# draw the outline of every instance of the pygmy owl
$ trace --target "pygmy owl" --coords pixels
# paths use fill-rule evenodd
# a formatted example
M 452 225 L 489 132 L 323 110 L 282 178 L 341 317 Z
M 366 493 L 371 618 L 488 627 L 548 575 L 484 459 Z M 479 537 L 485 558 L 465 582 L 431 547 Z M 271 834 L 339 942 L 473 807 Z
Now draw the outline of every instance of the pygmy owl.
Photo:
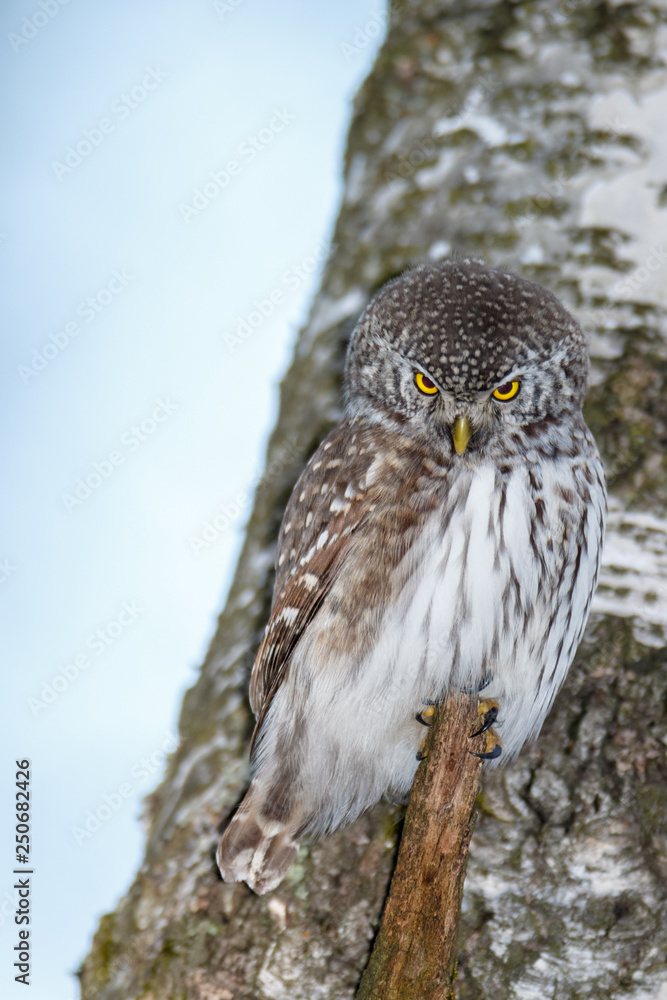
M 249 790 L 221 840 L 217 857 L 222 875 L 264 893 L 279 884 L 305 835 L 320 836 L 346 825 L 383 796 L 404 801 L 417 768 L 426 710 L 456 690 L 476 691 L 497 709 L 496 729 L 507 761 L 538 733 L 572 661 L 585 626 L 598 573 L 606 510 L 604 476 L 596 446 L 581 413 L 589 375 L 585 337 L 574 319 L 548 290 L 472 259 L 419 266 L 384 286 L 366 309 L 351 337 L 345 370 L 346 414 L 312 456 L 288 503 L 279 535 L 273 605 L 251 676 L 250 699 L 257 718 L 251 751 L 254 773 Z

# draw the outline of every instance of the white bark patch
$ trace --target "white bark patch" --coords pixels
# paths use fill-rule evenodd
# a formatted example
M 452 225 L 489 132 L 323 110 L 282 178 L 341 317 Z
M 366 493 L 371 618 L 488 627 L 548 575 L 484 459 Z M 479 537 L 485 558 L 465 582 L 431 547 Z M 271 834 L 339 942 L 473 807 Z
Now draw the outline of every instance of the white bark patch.
M 661 70 L 646 81 L 644 93 L 636 95 L 621 87 L 593 99 L 590 106 L 591 127 L 606 128 L 609 122 L 616 122 L 625 134 L 635 137 L 642 147 L 639 154 L 613 143 L 605 147 L 605 155 L 614 169 L 588 188 L 583 198 L 581 212 L 581 226 L 615 228 L 631 237 L 618 252 L 633 268 L 626 275 L 610 272 L 605 291 L 618 301 L 632 300 L 667 307 L 667 260 L 664 251 L 667 247 L 667 208 L 658 203 L 659 193 L 665 182 L 665 163 L 667 159 L 667 130 L 665 126 L 665 110 L 667 106 L 667 75 Z M 663 27 L 663 32 L 667 43 L 667 33 Z
M 610 498 L 610 507 L 599 582 L 592 608 L 594 612 L 636 618 L 637 636 L 641 641 L 654 646 L 661 646 L 667 631 L 667 520 L 648 513 L 622 509 L 619 503 Z

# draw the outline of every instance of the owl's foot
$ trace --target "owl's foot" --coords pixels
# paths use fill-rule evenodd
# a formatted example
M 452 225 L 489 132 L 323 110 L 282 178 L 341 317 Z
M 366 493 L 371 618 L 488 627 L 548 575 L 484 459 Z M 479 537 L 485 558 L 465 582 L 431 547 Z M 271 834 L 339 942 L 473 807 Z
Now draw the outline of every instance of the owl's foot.
M 433 724 L 436 711 L 436 704 L 428 704 L 426 708 L 417 713 L 415 717 L 418 722 L 425 726 L 430 728 Z
M 495 700 L 483 699 L 479 702 L 478 712 L 482 720 L 482 726 L 471 734 L 470 738 L 485 734 L 486 751 L 482 753 L 469 752 L 481 759 L 497 759 L 502 753 L 502 745 L 498 736 L 490 731 L 499 716 L 499 705 Z M 422 710 L 415 715 L 416 721 L 429 728 L 433 725 L 437 706 L 430 703 Z M 415 758 L 421 762 L 427 755 L 425 748 L 425 739 L 422 745 Z
M 486 742 L 487 750 L 483 753 L 476 753 L 472 751 L 469 751 L 472 755 L 484 760 L 496 759 L 502 755 L 502 745 L 498 736 L 494 733 L 489 732 L 486 737 Z
M 430 728 L 434 722 L 437 708 L 437 704 L 429 702 L 425 708 L 416 714 L 415 719 L 424 726 Z M 420 761 L 424 759 L 427 755 L 425 748 L 426 738 L 425 738 L 420 749 L 416 755 L 416 759 Z
M 478 712 L 483 721 L 482 727 L 472 733 L 470 739 L 485 732 L 490 729 L 492 725 L 496 722 L 499 712 L 499 705 L 495 700 L 483 699 L 479 701 Z
M 470 738 L 485 734 L 486 751 L 483 753 L 475 753 L 471 751 L 472 755 L 484 760 L 491 759 L 497 759 L 502 753 L 502 745 L 500 740 L 495 732 L 490 732 L 491 728 L 498 718 L 499 711 L 499 707 L 496 701 L 488 699 L 482 699 L 479 704 L 479 714 L 482 719 L 482 724 L 480 728 L 471 734 Z

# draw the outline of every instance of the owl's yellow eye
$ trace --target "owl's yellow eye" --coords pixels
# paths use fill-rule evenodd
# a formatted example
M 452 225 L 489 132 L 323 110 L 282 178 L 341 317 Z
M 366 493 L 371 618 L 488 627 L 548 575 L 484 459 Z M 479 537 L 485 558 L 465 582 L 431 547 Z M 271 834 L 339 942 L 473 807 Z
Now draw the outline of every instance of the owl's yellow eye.
M 420 372 L 415 372 L 415 383 L 418 389 L 423 393 L 427 395 L 434 395 L 438 393 L 438 388 L 432 380 Z
M 517 395 L 520 385 L 519 381 L 512 381 L 502 385 L 495 389 L 492 395 L 496 399 L 500 401 L 508 401 Z

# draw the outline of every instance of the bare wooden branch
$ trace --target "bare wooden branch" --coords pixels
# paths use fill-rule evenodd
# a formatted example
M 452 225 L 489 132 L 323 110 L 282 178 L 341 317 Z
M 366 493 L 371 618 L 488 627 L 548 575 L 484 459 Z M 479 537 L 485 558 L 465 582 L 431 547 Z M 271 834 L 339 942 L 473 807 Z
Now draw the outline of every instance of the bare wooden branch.
M 485 737 L 468 738 L 479 720 L 477 696 L 453 695 L 439 711 L 426 743 L 426 758 L 417 771 L 407 810 L 397 863 L 374 948 L 357 995 L 357 1000 L 445 1000 L 454 997 L 459 916 L 469 845 L 474 823 L 473 812 L 479 786 L 482 761 L 468 751 L 484 752 Z

